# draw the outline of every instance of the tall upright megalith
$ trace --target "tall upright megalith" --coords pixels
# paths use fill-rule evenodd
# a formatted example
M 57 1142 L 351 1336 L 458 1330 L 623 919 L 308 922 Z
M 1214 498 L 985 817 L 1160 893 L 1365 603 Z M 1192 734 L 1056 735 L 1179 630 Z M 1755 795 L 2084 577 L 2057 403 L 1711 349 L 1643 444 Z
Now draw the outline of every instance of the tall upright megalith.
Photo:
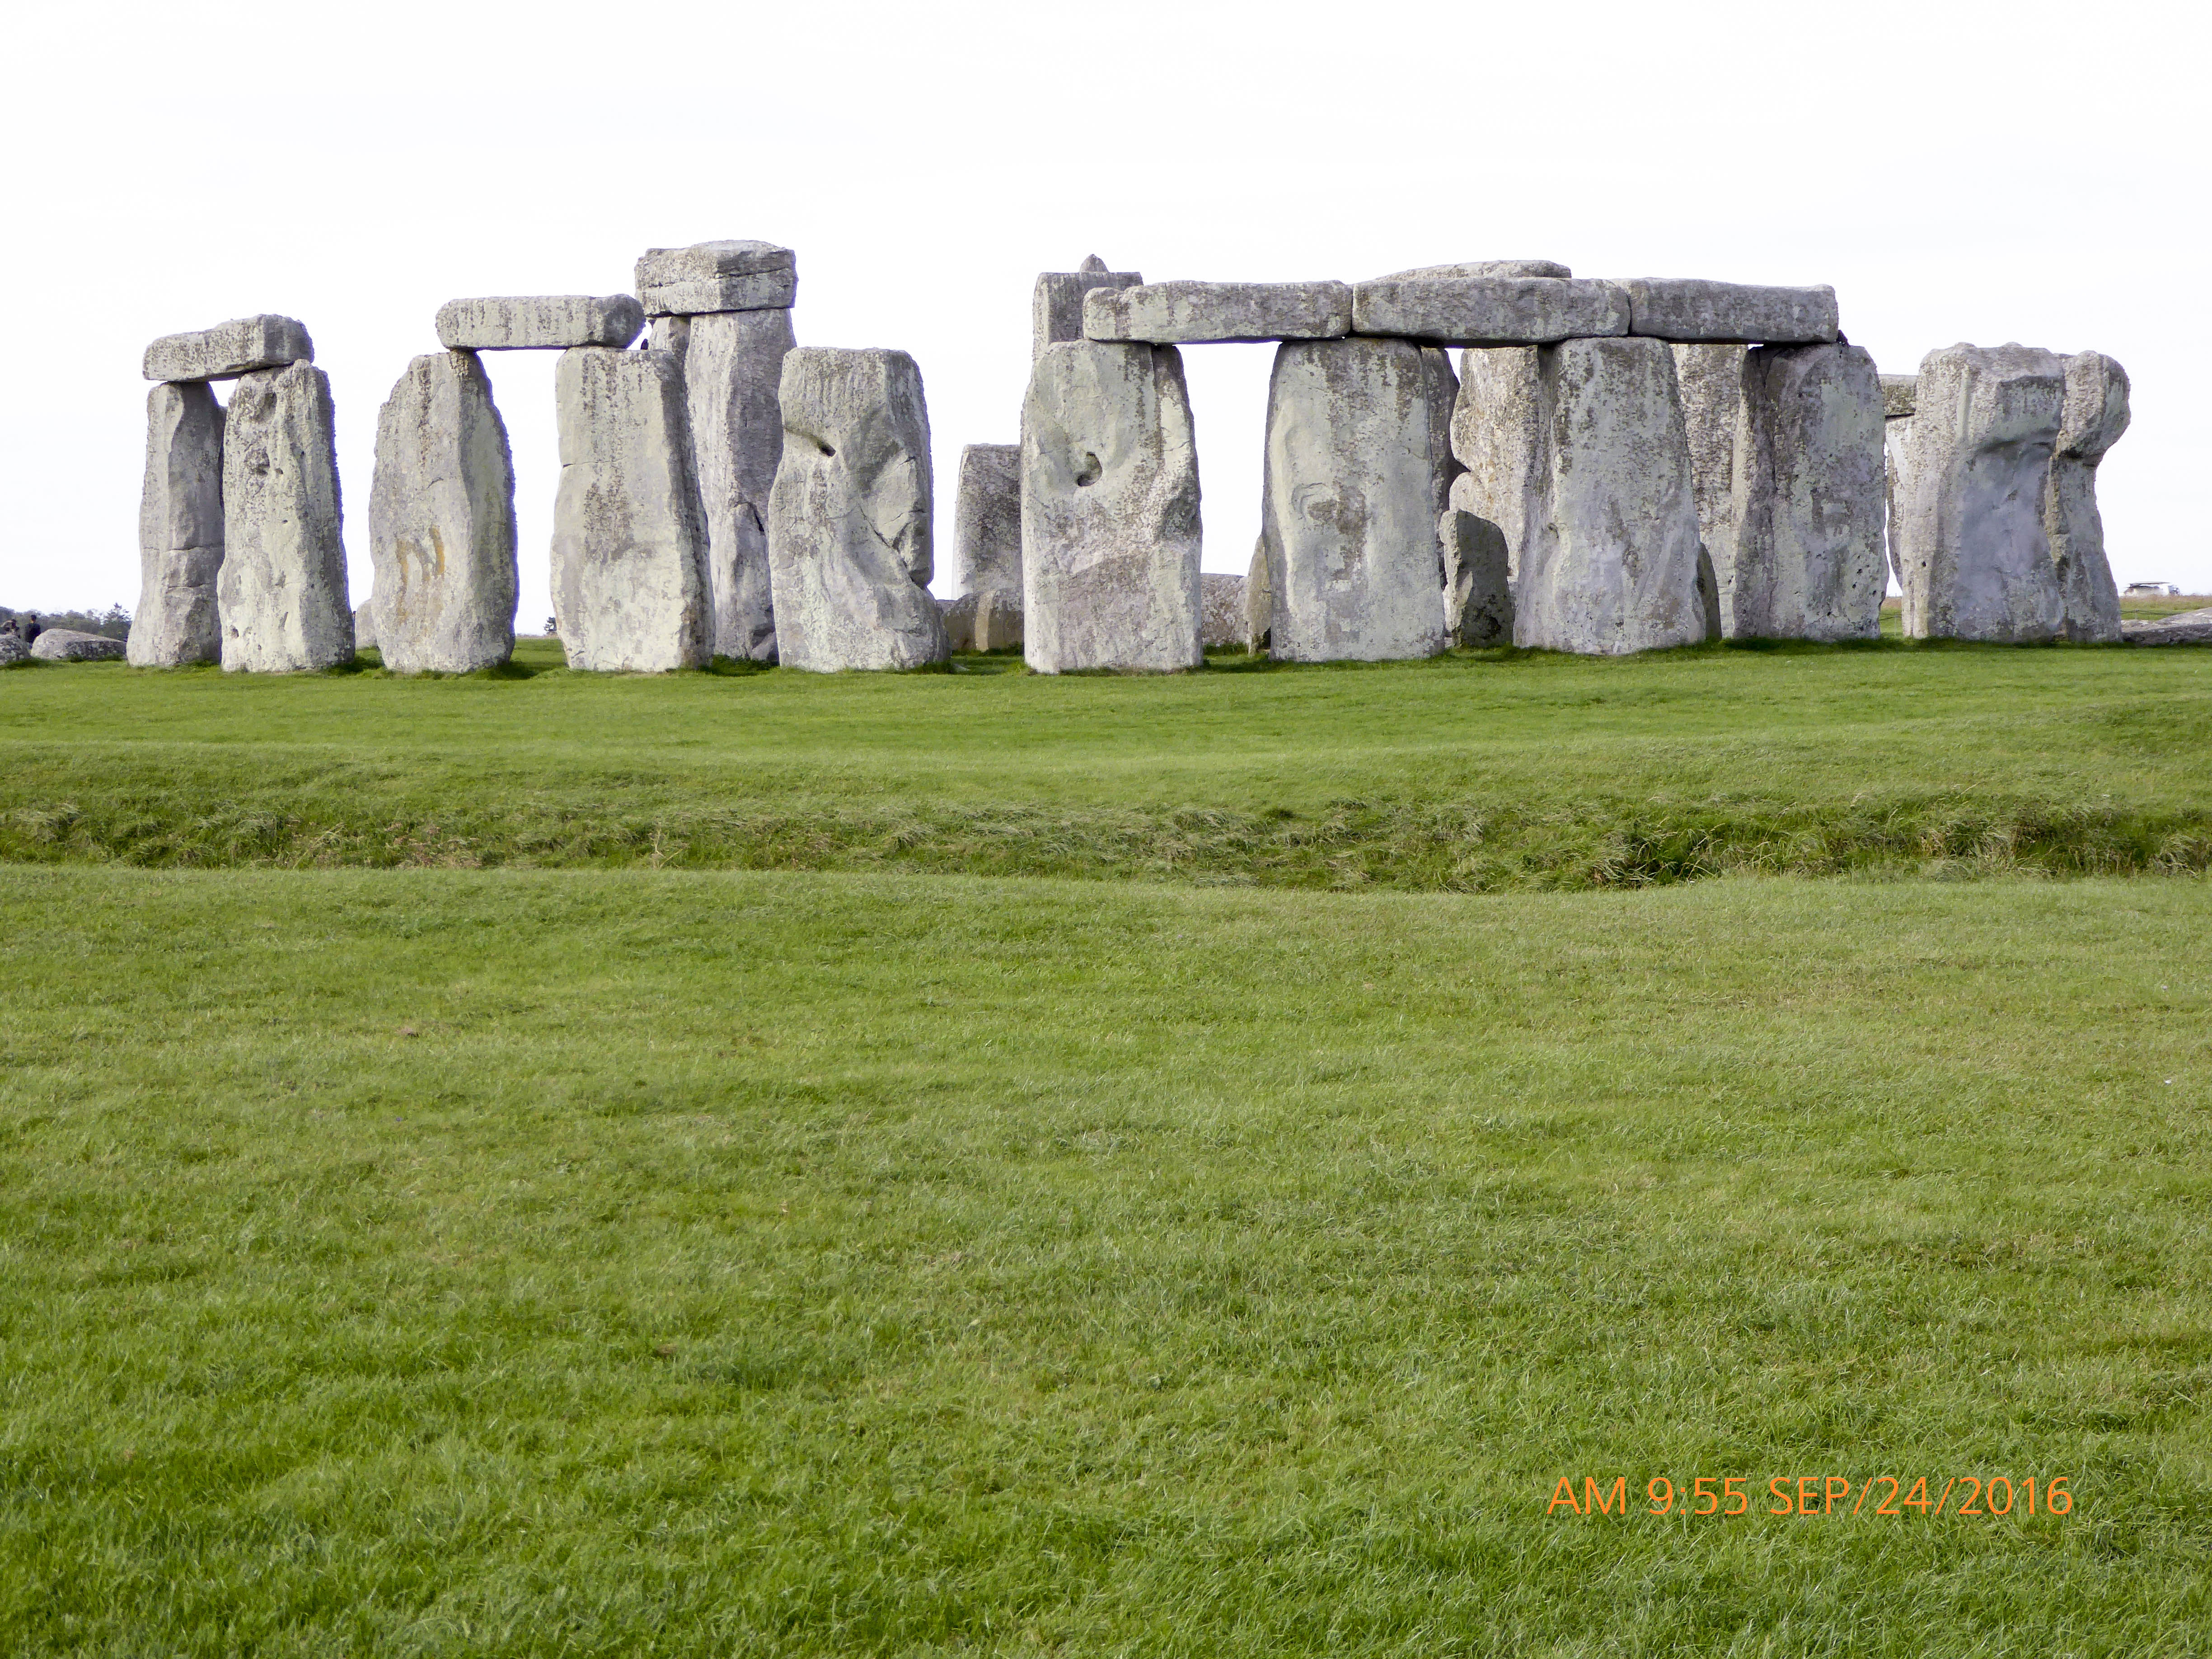
M 1143 284 L 1141 273 L 1134 271 L 1110 272 L 1096 254 L 1086 257 L 1076 272 L 1045 272 L 1037 276 L 1032 295 L 1033 363 L 1049 344 L 1084 339 L 1083 312 L 1085 297 L 1094 287 L 1118 290 Z
M 2050 351 L 2011 343 L 1994 349 L 1960 344 L 1931 352 L 1923 360 L 1899 475 L 1895 529 L 1906 635 L 2014 642 L 2050 641 L 2063 631 L 2066 610 L 2045 519 L 2051 463 L 2063 427 L 2068 388 L 2066 361 Z
M 1104 669 L 1173 671 L 1202 665 L 1200 485 L 1194 434 L 1180 355 L 1174 347 L 1079 341 L 1049 344 L 1035 362 L 1024 409 L 1021 502 L 1025 660 L 1038 672 Z
M 249 372 L 239 379 L 224 417 L 222 496 L 225 548 L 217 581 L 225 671 L 297 672 L 325 669 L 351 659 L 355 645 L 342 536 L 342 510 L 336 460 L 334 411 L 327 377 L 310 362 L 295 361 L 285 367 Z
M 556 622 L 571 668 L 594 671 L 663 672 L 706 665 L 712 652 L 714 617 L 705 532 L 693 470 L 683 368 L 669 352 L 578 346 L 563 351 L 555 373 L 561 473 L 556 500 L 551 562 Z
M 960 457 L 955 520 L 956 565 L 960 593 L 963 596 L 988 592 L 1011 594 L 1018 604 L 1022 590 L 1020 522 L 1020 445 L 966 445 Z
M 1432 655 L 1449 644 L 1439 524 L 1458 465 L 1450 453 L 1449 425 L 1458 386 L 1444 351 L 1400 338 L 1363 337 L 1284 343 L 1278 349 L 1269 386 L 1261 532 L 1269 564 L 1271 655 L 1286 660 L 1392 659 Z
M 779 661 L 785 666 L 819 672 L 904 669 L 945 660 L 950 650 L 940 609 L 928 590 L 933 572 L 933 481 L 929 426 L 921 372 L 910 355 L 898 350 L 797 348 L 784 357 L 779 395 L 784 432 L 782 454 L 769 498 L 767 538 Z
M 1723 632 L 1729 638 L 1789 638 L 1827 641 L 1879 636 L 1879 611 L 1887 587 L 1883 394 L 1873 359 L 1863 348 L 1840 344 L 1753 347 L 1744 360 L 1730 506 L 1714 546 Z
M 1733 474 L 1740 412 L 1743 402 L 1742 372 L 1747 348 L 1741 343 L 1680 343 L 1671 344 L 1680 387 L 1701 537 L 1711 557 L 1719 560 L 1731 526 Z
M 464 672 L 505 663 L 512 654 L 518 583 L 513 468 L 507 434 L 480 358 L 471 350 L 449 350 L 414 358 L 380 413 L 369 519 L 374 578 L 370 602 L 374 635 L 385 667 L 400 672 Z
M 207 384 L 161 383 L 149 390 L 147 446 L 139 520 L 142 586 L 128 640 L 127 656 L 137 666 L 170 666 L 221 660 L 222 647 L 217 588 L 225 543 L 222 488 L 224 411 Z
M 2051 465 L 2044 519 L 2061 592 L 2065 637 L 2081 642 L 2115 642 L 2122 637 L 2118 590 L 2105 551 L 2102 522 L 2095 495 L 2096 473 L 2104 456 L 2125 432 L 2130 422 L 2130 383 L 2124 370 L 2113 358 L 2087 351 L 2065 359 L 2066 395 L 2060 435 Z

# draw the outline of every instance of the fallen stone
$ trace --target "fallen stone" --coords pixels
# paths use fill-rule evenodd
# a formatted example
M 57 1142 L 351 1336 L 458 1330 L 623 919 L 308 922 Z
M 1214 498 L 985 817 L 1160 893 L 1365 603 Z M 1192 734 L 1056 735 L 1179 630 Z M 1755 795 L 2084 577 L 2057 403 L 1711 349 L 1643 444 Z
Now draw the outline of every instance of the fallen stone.
M 683 248 L 651 248 L 636 262 L 635 290 L 646 315 L 692 314 L 753 310 L 788 310 L 795 302 L 797 279 L 793 250 L 762 241 L 729 240 L 704 242 Z
M 933 575 L 933 476 L 929 427 L 921 371 L 902 350 L 798 348 L 784 357 L 780 393 L 784 435 L 781 459 L 769 498 L 767 533 L 779 661 L 785 666 L 817 672 L 903 669 L 945 660 L 950 652 L 939 609 L 927 588 Z
M 1905 635 L 2015 642 L 2045 642 L 2061 635 L 2066 608 L 2044 517 L 2051 459 L 2061 435 L 2067 401 L 2067 363 L 2054 353 L 2014 344 L 1989 349 L 1962 344 L 1930 352 L 1920 366 L 1918 400 L 1901 457 L 1893 528 L 1904 596 L 1903 626 Z
M 1860 347 L 1837 345 L 1752 348 L 1741 368 L 1741 406 L 1729 522 L 1721 539 L 1709 544 L 1718 574 L 1722 632 L 1728 638 L 1802 639 L 1825 641 L 1879 637 L 1879 611 L 1887 589 L 1882 393 L 1872 357 Z
M 1682 404 L 1701 538 L 1711 558 L 1720 558 L 1733 532 L 1733 473 L 1739 421 L 1743 402 L 1742 375 L 1747 347 L 1737 344 L 1683 343 L 1672 346 Z
M 1917 402 L 1917 376 L 1883 374 L 1881 378 L 1885 419 L 1909 418 L 1914 412 Z
M 1413 276 L 1361 283 L 1353 289 L 1353 331 L 1361 335 L 1413 338 L 1436 344 L 1480 347 L 1550 343 L 1571 337 L 1622 335 L 1629 331 L 1629 303 L 1621 290 L 1610 283 L 1544 277 L 1477 276 L 1450 278 Z
M 1091 255 L 1074 273 L 1050 272 L 1039 274 L 1032 294 L 1033 362 L 1048 344 L 1084 338 L 1084 297 L 1095 287 L 1118 290 L 1140 286 L 1142 275 L 1135 271 L 1109 272 L 1097 255 Z
M 714 611 L 703 516 L 693 471 L 684 375 L 680 363 L 669 353 L 579 346 L 562 354 L 555 377 L 561 471 L 555 506 L 550 568 L 556 622 L 569 668 L 598 672 L 664 672 L 706 665 L 713 646 Z
M 985 589 L 975 596 L 974 647 L 978 653 L 1024 648 L 1024 608 L 1019 592 L 1006 589 Z
M 1250 283 L 1177 281 L 1090 292 L 1084 302 L 1084 334 L 1088 340 L 1102 343 L 1240 343 L 1343 337 L 1352 332 L 1352 288 L 1341 283 Z
M 217 580 L 222 666 L 227 672 L 315 672 L 349 661 L 354 651 L 335 447 L 335 422 L 328 378 L 308 362 L 242 376 L 226 409 L 222 485 L 226 546 Z
M 1200 577 L 1201 644 L 1205 649 L 1225 648 L 1243 642 L 1246 636 L 1245 597 L 1248 577 L 1223 573 L 1202 573 Z
M 128 658 L 137 666 L 171 666 L 220 660 L 222 649 L 216 585 L 224 552 L 222 484 L 224 411 L 204 383 L 158 384 L 149 392 L 147 447 L 139 519 L 142 586 L 129 636 Z
M 1548 260 L 1494 260 L 1467 262 L 1419 268 L 1389 273 L 1376 281 L 1498 277 L 1568 279 L 1573 275 L 1569 266 Z
M 645 325 L 639 301 L 627 294 L 602 296 L 580 295 L 509 296 L 455 299 L 444 303 L 436 313 L 436 331 L 441 343 L 449 350 L 562 349 L 588 344 L 623 349 L 635 341 Z
M 1631 301 L 1628 333 L 1673 341 L 1761 343 L 1829 343 L 1838 338 L 1838 311 L 1832 287 L 1770 287 L 1690 279 L 1638 278 L 1618 281 Z
M 1024 406 L 1021 514 L 1026 662 L 1041 673 L 1091 669 L 1170 671 L 1200 666 L 1203 660 L 1200 571 L 1201 541 L 1198 463 L 1180 354 L 1171 348 L 1085 342 L 1050 345 L 1034 366 Z
M 2121 639 L 2131 645 L 2212 645 L 2212 608 L 2203 608 L 2152 620 L 2125 620 L 2121 625 Z
M 1246 644 L 1249 653 L 1255 655 L 1268 646 L 1273 606 L 1272 580 L 1268 564 L 1267 539 L 1264 533 L 1255 539 L 1255 549 L 1248 568 L 1244 596 Z
M 313 343 L 304 325 L 294 319 L 276 314 L 262 314 L 228 321 L 208 330 L 164 337 L 151 343 L 143 355 L 143 379 L 170 382 L 188 382 L 238 378 L 244 374 L 313 359 Z
M 2106 555 L 2101 520 L 2095 495 L 2096 471 L 2103 458 L 2130 424 L 2130 382 L 2124 368 L 2112 358 L 2091 351 L 2065 359 L 2066 392 L 2061 431 L 2051 465 L 2045 510 L 2045 526 L 2057 570 L 2063 613 L 2063 630 L 2066 638 L 2081 642 L 2112 642 L 2121 638 L 2118 592 Z
M 1389 660 L 1431 656 L 1447 647 L 1443 557 L 1437 529 L 1458 465 L 1450 456 L 1449 426 L 1458 386 L 1444 352 L 1400 338 L 1285 343 L 1277 352 L 1269 393 L 1262 520 L 1272 587 L 1271 655 L 1283 660 Z
M 482 363 L 473 353 L 449 351 L 415 357 L 379 414 L 369 520 L 374 578 L 370 604 L 373 633 L 384 667 L 394 672 L 464 673 L 506 663 L 512 655 L 518 581 L 513 470 L 507 437 Z
M 961 593 L 972 594 L 988 590 L 1019 593 L 1021 586 L 1020 445 L 969 445 L 963 449 L 959 467 L 955 523 L 957 573 Z
M 783 359 L 796 345 L 788 310 L 758 309 L 702 314 L 684 320 L 684 358 L 696 476 L 705 519 L 714 604 L 714 653 L 732 659 L 776 660 L 776 639 L 766 532 L 766 509 L 784 446 L 779 394 Z
M 377 648 L 374 619 L 374 598 L 356 606 L 354 612 L 355 642 L 356 653 L 368 649 Z
M 123 659 L 126 654 L 125 641 L 107 636 L 62 629 L 43 629 L 29 647 L 30 656 L 45 661 L 73 662 Z
M 0 634 L 0 668 L 10 667 L 32 659 L 31 648 L 21 638 L 12 633 Z

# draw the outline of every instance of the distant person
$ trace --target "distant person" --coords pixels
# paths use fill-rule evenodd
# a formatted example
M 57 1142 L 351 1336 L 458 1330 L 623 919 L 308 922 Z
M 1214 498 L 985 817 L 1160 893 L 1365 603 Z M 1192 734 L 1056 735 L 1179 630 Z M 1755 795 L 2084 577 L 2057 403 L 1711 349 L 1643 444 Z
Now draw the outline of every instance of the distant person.
M 21 636 L 27 644 L 35 641 L 43 629 L 35 613 L 27 613 L 21 629 Z
M 15 617 L 10 616 L 0 618 L 0 636 L 11 637 L 20 637 L 20 631 Z

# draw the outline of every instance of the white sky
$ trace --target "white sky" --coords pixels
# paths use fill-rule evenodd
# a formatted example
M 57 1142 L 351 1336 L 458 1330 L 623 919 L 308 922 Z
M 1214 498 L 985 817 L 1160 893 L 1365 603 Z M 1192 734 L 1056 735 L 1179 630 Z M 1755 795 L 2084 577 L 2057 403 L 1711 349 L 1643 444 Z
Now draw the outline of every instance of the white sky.
M 2100 492 L 2115 574 L 2212 591 L 2212 548 L 2201 506 L 2212 343 L 2188 283 L 2207 274 L 2207 24 L 2202 6 L 1874 0 L 1832 4 L 1403 3 L 930 3 L 562 5 L 167 3 L 40 9 L 9 25 L 0 80 L 0 131 L 10 159 L 0 313 L 18 319 L 18 390 L 0 416 L 0 604 L 56 608 L 136 602 L 147 340 L 263 310 L 306 320 L 335 389 L 355 600 L 368 592 L 367 511 L 376 411 L 448 297 L 626 290 L 644 246 L 754 236 L 798 250 L 802 343 L 906 348 L 924 370 L 939 474 L 939 591 L 950 591 L 951 485 L 962 444 L 1017 439 L 1033 276 L 1092 253 L 1153 278 L 1353 279 L 1449 259 L 1549 257 L 1586 276 L 1678 275 L 1837 286 L 1845 331 L 1893 373 L 1955 340 L 2108 351 L 2131 374 L 2135 425 L 2103 465 Z M 1210 568 L 1242 571 L 1256 532 L 1267 347 L 1188 347 Z M 516 455 L 526 631 L 545 615 L 554 455 L 550 354 L 488 358 Z

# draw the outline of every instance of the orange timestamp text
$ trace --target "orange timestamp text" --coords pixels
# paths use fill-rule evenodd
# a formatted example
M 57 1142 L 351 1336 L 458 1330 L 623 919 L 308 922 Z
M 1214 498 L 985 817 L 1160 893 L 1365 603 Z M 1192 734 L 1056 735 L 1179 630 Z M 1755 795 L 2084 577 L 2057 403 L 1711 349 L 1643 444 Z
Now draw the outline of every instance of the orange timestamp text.
M 1759 1513 L 1775 1517 L 1842 1515 L 1887 1517 L 2003 1517 L 2015 1514 L 2067 1516 L 2075 1510 L 2069 1475 L 2046 1478 L 1962 1475 L 1943 1480 L 1931 1496 L 1931 1478 L 1877 1474 L 1861 1480 L 1838 1475 L 1771 1476 L 1765 1498 L 1756 1504 L 1747 1489 L 1755 1477 L 1692 1477 L 1682 1489 L 1664 1475 L 1646 1481 L 1642 1514 L 1726 1518 Z M 1559 1478 L 1545 1511 L 1548 1516 L 1565 1511 L 1582 1516 L 1626 1516 L 1632 1507 L 1628 1476 L 1614 1476 L 1609 1484 L 1585 1474 L 1578 1492 L 1572 1476 Z

